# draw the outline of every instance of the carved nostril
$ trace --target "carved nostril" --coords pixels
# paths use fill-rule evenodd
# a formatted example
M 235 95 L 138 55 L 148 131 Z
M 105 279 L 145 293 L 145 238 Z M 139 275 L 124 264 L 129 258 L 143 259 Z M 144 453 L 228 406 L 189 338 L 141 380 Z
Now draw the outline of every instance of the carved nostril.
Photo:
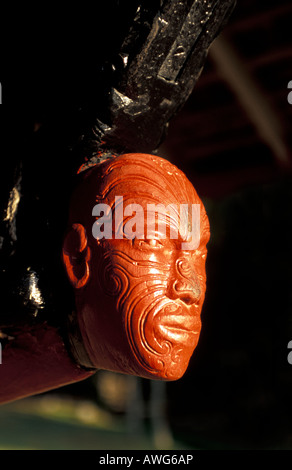
M 188 283 L 177 281 L 176 281 L 173 287 L 176 298 L 178 298 L 188 305 L 191 305 L 199 300 L 201 295 L 201 291 L 199 286 L 198 284 Z
M 196 300 L 193 295 L 186 294 L 185 296 L 181 297 L 181 299 L 185 304 L 190 305 L 194 304 Z

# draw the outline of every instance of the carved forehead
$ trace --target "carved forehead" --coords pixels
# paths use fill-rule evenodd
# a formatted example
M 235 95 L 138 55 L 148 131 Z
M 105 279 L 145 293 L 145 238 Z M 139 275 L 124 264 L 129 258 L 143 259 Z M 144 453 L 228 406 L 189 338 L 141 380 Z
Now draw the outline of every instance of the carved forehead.
M 199 203 L 200 201 L 197 194 L 192 185 L 183 173 L 175 166 L 166 160 L 162 158 L 152 155 L 136 154 L 126 154 L 104 164 L 102 168 L 102 177 L 99 182 L 97 198 L 111 204 L 116 196 L 123 196 L 141 203 L 144 199 L 145 202 L 178 203 Z
M 201 216 L 205 215 L 204 207 L 192 184 L 183 173 L 177 167 L 161 157 L 145 154 L 124 154 L 95 166 L 82 175 L 82 180 L 73 197 L 71 207 L 71 222 L 92 222 L 92 210 L 95 204 L 104 203 L 115 209 L 114 205 L 116 196 L 123 196 L 124 203 L 137 203 L 143 206 L 150 203 L 159 204 L 201 204 Z

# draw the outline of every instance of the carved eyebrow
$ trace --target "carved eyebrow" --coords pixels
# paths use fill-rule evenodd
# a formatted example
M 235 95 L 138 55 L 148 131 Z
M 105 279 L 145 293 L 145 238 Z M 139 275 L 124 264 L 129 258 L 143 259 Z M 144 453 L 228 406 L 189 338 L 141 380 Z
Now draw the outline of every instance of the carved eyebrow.
M 142 267 L 153 267 L 154 265 L 161 270 L 167 272 L 170 266 L 170 263 L 168 263 L 150 260 L 138 260 L 131 256 L 130 256 L 123 252 L 119 250 L 112 250 L 110 254 L 105 254 L 105 259 L 108 258 L 112 257 L 114 255 L 132 265 L 134 264 L 134 265 Z

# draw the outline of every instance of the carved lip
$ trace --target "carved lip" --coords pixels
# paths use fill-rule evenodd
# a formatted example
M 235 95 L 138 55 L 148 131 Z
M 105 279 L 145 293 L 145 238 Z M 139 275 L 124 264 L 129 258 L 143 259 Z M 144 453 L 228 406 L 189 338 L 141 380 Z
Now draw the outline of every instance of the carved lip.
M 170 330 L 174 333 L 186 332 L 196 334 L 198 334 L 200 327 L 200 321 L 195 316 L 183 315 L 170 315 L 165 318 L 160 318 L 160 325 L 161 329 L 165 330 Z

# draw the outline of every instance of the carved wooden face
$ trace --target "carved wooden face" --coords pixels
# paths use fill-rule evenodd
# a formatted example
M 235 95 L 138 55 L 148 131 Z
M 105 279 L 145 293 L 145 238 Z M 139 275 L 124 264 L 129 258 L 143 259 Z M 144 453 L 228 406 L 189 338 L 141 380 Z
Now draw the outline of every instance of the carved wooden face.
M 87 353 L 95 367 L 152 378 L 175 380 L 183 376 L 198 341 L 201 328 L 200 316 L 205 294 L 206 284 L 205 264 L 207 251 L 206 247 L 209 237 L 209 223 L 204 207 L 193 187 L 182 172 L 165 160 L 151 155 L 131 154 L 121 156 L 90 171 L 72 204 L 71 223 L 72 228 L 64 245 L 64 259 L 69 277 L 75 288 L 79 326 Z M 162 209 L 166 230 L 162 235 L 157 222 L 154 231 L 148 231 L 150 219 L 146 216 L 149 203 L 175 207 L 199 205 L 199 219 L 200 239 L 196 246 L 185 244 L 190 233 L 187 229 L 189 218 L 173 217 Z M 97 240 L 93 224 L 100 223 L 102 217 L 92 216 L 92 209 L 99 203 L 107 205 L 111 211 L 110 218 L 102 221 L 110 220 L 112 225 L 100 232 Z M 145 217 L 138 231 L 139 219 L 134 220 L 125 208 L 135 204 L 142 208 Z M 118 208 L 117 201 L 122 196 L 124 207 L 119 232 L 115 231 Z M 90 205 L 91 212 L 81 212 L 83 204 Z M 129 221 L 133 238 L 129 238 Z M 101 235 L 106 232 L 107 237 Z

